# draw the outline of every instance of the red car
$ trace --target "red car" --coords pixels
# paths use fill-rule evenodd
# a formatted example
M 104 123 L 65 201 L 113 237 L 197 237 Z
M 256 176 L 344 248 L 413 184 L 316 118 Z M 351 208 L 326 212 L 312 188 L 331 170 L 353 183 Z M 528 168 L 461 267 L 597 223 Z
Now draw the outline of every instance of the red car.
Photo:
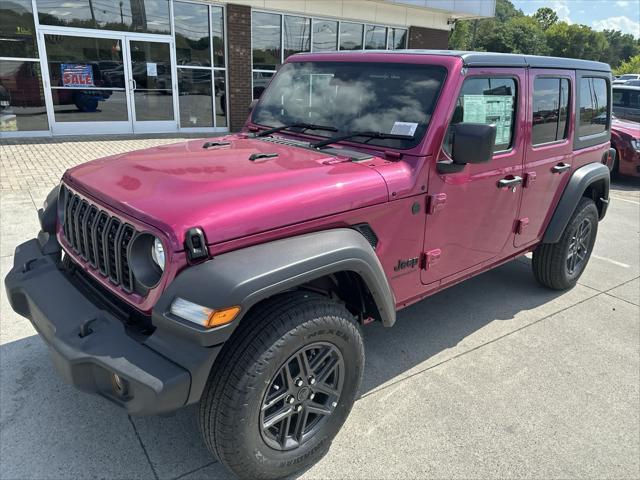
M 533 276 L 544 286 L 559 290 L 573 287 L 585 269 L 609 201 L 610 128 L 610 67 L 600 62 L 520 55 L 409 50 L 390 52 L 313 53 L 290 56 L 266 88 L 241 133 L 144 150 L 88 162 L 67 171 L 40 211 L 41 233 L 18 247 L 5 284 L 13 310 L 29 319 L 52 351 L 54 363 L 66 381 L 108 399 L 132 414 L 163 414 L 199 402 L 199 421 L 205 444 L 223 464 L 240 478 L 273 479 L 293 475 L 323 458 L 354 404 L 364 371 L 364 338 L 360 330 L 375 321 L 392 328 L 399 310 L 454 284 L 533 251 Z
M 640 177 L 640 123 L 633 122 L 614 118 L 611 123 L 611 145 L 616 151 L 616 159 L 613 168 L 613 172 L 623 175 Z

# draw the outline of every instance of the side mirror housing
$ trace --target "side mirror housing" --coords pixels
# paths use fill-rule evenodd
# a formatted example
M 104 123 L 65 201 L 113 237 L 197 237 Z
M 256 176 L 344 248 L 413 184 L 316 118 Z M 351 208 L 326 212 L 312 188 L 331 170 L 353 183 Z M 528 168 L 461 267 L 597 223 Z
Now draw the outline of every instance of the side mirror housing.
M 496 126 L 479 123 L 462 122 L 451 126 L 453 135 L 451 156 L 452 162 L 438 162 L 438 171 L 442 173 L 454 173 L 462 170 L 466 164 L 473 163 L 485 163 L 491 160 L 493 155 L 496 135 Z

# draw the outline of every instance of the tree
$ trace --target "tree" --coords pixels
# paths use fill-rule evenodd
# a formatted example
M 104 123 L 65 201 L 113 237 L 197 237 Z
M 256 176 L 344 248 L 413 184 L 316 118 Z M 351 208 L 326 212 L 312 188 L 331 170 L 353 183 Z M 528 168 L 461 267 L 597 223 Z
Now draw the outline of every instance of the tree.
M 614 30 L 604 30 L 603 33 L 609 44 L 606 60 L 612 67 L 617 67 L 623 62 L 636 55 L 640 54 L 640 40 L 636 40 L 631 34 L 623 34 L 622 32 Z
M 558 22 L 550 27 L 545 33 L 546 35 L 547 44 L 550 48 L 550 54 L 554 56 L 592 60 L 607 61 L 607 54 L 609 46 L 607 39 L 603 33 L 594 31 L 590 27 L 583 25 L 570 25 L 565 22 Z
M 539 24 L 542 30 L 546 31 L 550 27 L 558 22 L 558 16 L 555 11 L 548 7 L 542 7 L 537 10 L 533 16 L 533 17 Z
M 521 17 L 514 17 L 509 20 L 499 29 L 495 29 L 493 33 L 486 38 L 484 47 L 490 51 L 543 55 L 548 54 L 549 52 L 544 32 L 536 21 L 530 17 L 523 16 Z
M 471 50 L 471 22 L 467 21 L 457 21 L 455 25 L 454 29 L 451 30 L 449 37 L 449 48 L 455 50 Z
M 635 55 L 628 60 L 624 62 L 617 68 L 613 71 L 616 75 L 620 75 L 630 73 L 636 73 L 640 72 L 640 55 Z

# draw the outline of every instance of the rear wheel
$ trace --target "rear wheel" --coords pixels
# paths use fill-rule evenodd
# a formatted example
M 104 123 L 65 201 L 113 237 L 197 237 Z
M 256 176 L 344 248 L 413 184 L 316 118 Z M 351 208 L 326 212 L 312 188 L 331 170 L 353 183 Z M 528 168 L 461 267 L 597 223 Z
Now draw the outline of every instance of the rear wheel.
M 361 380 L 364 363 L 364 350 L 360 330 L 353 317 L 344 306 L 315 293 L 294 292 L 270 301 L 244 319 L 216 363 L 200 404 L 200 426 L 206 445 L 228 469 L 241 478 L 272 479 L 284 477 L 309 467 L 323 457 L 351 410 Z
M 598 225 L 598 210 L 593 200 L 583 197 L 580 201 L 573 215 L 564 230 L 559 242 L 552 244 L 540 244 L 533 253 L 533 269 L 534 275 L 538 282 L 545 286 L 553 289 L 562 290 L 573 287 L 581 276 L 588 262 L 595 242 Z

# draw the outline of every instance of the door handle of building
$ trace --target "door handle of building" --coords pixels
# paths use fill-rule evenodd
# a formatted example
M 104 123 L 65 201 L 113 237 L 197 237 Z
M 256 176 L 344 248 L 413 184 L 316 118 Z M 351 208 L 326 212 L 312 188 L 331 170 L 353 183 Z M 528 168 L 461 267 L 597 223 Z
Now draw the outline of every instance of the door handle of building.
M 508 176 L 498 181 L 498 188 L 510 188 L 514 187 L 523 182 L 523 178 L 519 176 Z
M 561 173 L 570 169 L 572 167 L 568 164 L 566 164 L 562 162 L 556 165 L 551 169 L 552 173 Z
M 136 83 L 135 79 L 131 79 L 131 86 L 132 90 L 136 90 L 137 88 L 137 81 Z

